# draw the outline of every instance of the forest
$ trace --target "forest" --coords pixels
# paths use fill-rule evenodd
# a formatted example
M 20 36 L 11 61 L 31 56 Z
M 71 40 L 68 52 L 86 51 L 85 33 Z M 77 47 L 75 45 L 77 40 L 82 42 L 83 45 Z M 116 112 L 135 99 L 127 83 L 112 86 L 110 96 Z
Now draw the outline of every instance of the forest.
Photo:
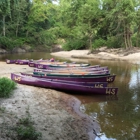
M 51 48 L 55 44 L 61 44 L 64 50 L 83 49 L 88 49 L 92 50 L 98 48 L 102 46 L 106 46 L 109 48 L 123 48 L 130 49 L 133 47 L 139 47 L 140 41 L 140 0 L 0 0 L 0 48 L 10 50 L 16 47 L 20 47 L 24 45 L 24 44 L 28 44 L 33 47 L 44 46 L 42 47 Z

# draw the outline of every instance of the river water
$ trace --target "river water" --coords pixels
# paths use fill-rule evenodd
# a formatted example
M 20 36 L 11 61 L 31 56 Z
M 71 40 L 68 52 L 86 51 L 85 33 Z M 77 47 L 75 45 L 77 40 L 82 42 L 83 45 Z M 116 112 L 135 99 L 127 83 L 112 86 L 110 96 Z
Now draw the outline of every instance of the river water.
M 95 60 L 88 60 L 85 61 L 92 65 L 96 65 L 98 64 L 102 66 L 108 66 L 109 70 L 113 75 L 113 73 L 117 75 L 115 80 L 113 83 L 109 84 L 109 86 L 118 87 L 119 89 L 118 94 L 117 96 L 113 96 L 99 95 L 101 96 L 93 95 L 85 95 L 75 94 L 74 92 L 73 96 L 77 97 L 82 103 L 82 107 L 81 105 L 82 110 L 93 118 L 98 120 L 101 128 L 101 133 L 100 137 L 97 137 L 98 140 L 140 140 L 140 65 L 136 65 L 121 61 L 109 61 L 97 60 L 93 59 Z M 39 58 L 47 59 L 53 57 L 49 54 L 47 54 L 43 52 L 31 52 L 33 53 L 17 54 L 12 54 L 0 55 L 0 60 L 6 61 L 5 60 L 6 58 L 11 59 L 41 59 Z M 63 61 L 68 61 L 70 60 L 60 58 L 56 58 Z M 84 61 L 86 60 L 76 60 L 81 63 L 81 61 L 86 62 Z

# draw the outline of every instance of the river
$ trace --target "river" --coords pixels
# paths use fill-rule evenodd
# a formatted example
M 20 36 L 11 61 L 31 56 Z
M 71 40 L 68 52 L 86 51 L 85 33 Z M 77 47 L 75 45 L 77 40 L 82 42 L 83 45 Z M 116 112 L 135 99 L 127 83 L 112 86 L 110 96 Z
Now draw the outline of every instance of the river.
M 101 96 L 93 95 L 85 95 L 77 94 L 73 93 L 73 97 L 74 96 L 80 100 L 82 104 L 83 111 L 89 115 L 94 119 L 94 118 L 98 120 L 101 128 L 101 136 L 98 138 L 101 140 L 140 140 L 140 66 L 121 61 L 109 61 L 97 60 L 93 59 L 95 60 L 85 60 L 92 65 L 94 65 L 98 64 L 102 66 L 108 66 L 109 70 L 113 75 L 113 73 L 117 75 L 115 80 L 113 83 L 109 84 L 109 86 L 118 87 L 119 89 L 118 94 L 117 96 L 113 96 L 99 95 Z M 8 54 L 0 55 L 0 60 L 5 61 L 6 58 L 11 59 L 41 59 L 39 58 L 47 59 L 53 57 L 49 54 L 44 53 L 46 52 L 30 52 L 32 53 L 18 54 Z M 69 61 L 69 60 L 56 57 L 61 61 Z M 82 60 L 79 60 L 81 64 Z M 83 60 L 83 64 L 85 61 Z

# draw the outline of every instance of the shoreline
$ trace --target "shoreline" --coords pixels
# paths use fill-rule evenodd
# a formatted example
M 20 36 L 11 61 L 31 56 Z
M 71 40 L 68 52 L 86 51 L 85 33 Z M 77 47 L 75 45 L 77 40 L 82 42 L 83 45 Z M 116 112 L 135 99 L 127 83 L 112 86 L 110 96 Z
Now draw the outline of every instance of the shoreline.
M 71 59 L 75 58 L 73 59 L 98 59 L 102 60 L 117 61 L 124 61 L 135 64 L 140 64 L 140 50 L 136 51 L 138 50 L 133 51 L 133 53 L 130 53 L 126 54 L 128 53 L 124 51 L 123 53 L 118 53 L 114 52 L 116 51 L 115 49 L 113 53 L 113 50 L 112 52 L 106 51 L 102 51 L 95 53 L 97 52 L 93 53 L 89 53 L 89 50 L 74 50 L 70 51 L 63 51 L 51 53 L 52 56 L 67 58 Z
M 93 132 L 100 133 L 100 127 L 97 121 L 92 119 L 87 115 L 81 111 L 80 110 L 81 101 L 73 96 L 66 93 L 51 89 L 36 87 L 25 85 L 17 84 L 17 88 L 13 91 L 13 95 L 9 98 L 4 99 L 0 99 L 0 108 L 5 108 L 6 113 L 3 113 L 4 116 L 0 115 L 0 125 L 4 124 L 2 123 L 7 121 L 7 125 L 12 126 L 16 125 L 18 119 L 25 117 L 26 117 L 27 108 L 28 109 L 31 116 L 35 124 L 34 124 L 37 130 L 37 131 L 42 133 L 42 140 L 54 140 L 58 138 L 63 140 L 67 139 L 71 140 L 75 139 L 80 140 L 92 140 L 96 138 L 96 134 Z M 0 62 L 1 69 L 0 73 L 0 77 L 5 77 L 10 78 L 10 74 L 13 72 L 15 73 L 24 72 L 28 72 L 32 71 L 32 67 L 30 67 L 26 65 L 6 64 L 6 62 Z M 8 138 L 5 136 L 6 137 L 1 140 L 5 140 Z M 1 136 L 5 134 L 0 133 Z M 9 115 L 12 114 L 14 115 Z

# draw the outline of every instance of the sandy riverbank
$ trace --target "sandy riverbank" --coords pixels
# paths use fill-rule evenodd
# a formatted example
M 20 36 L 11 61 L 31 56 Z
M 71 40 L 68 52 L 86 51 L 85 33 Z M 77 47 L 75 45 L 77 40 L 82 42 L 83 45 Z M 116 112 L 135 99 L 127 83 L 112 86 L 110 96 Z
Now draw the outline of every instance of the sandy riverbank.
M 49 89 L 41 88 L 31 86 L 23 85 L 18 84 L 16 89 L 13 91 L 13 95 L 9 98 L 5 99 L 0 99 L 0 140 L 12 140 L 9 138 L 12 133 L 10 133 L 10 128 L 15 126 L 20 118 L 25 118 L 27 114 L 26 113 L 28 110 L 31 116 L 31 117 L 35 123 L 34 125 L 37 131 L 42 133 L 42 140 L 78 140 L 94 140 L 96 136 L 93 132 L 94 129 L 97 133 L 100 132 L 100 128 L 97 122 L 93 120 L 86 115 L 80 111 L 80 105 L 81 105 L 80 101 L 72 96 L 62 92 L 57 92 L 59 91 Z M 5 62 L 0 62 L 0 77 L 6 77 L 10 78 L 10 73 L 12 72 L 16 73 L 23 72 L 28 72 L 32 71 L 32 68 L 25 65 L 6 64 Z M 5 111 L 3 113 L 3 107 Z M 7 134 L 8 131 L 8 136 Z
M 106 49 L 102 48 L 99 50 L 94 51 L 96 52 L 89 53 L 89 50 L 77 50 L 67 51 L 63 51 L 51 53 L 51 55 L 55 56 L 68 58 L 71 59 L 75 58 L 86 59 L 98 59 L 102 60 L 119 61 L 125 61 L 136 64 L 140 64 L 140 49 L 138 48 L 134 48 L 131 50 L 115 49 Z

